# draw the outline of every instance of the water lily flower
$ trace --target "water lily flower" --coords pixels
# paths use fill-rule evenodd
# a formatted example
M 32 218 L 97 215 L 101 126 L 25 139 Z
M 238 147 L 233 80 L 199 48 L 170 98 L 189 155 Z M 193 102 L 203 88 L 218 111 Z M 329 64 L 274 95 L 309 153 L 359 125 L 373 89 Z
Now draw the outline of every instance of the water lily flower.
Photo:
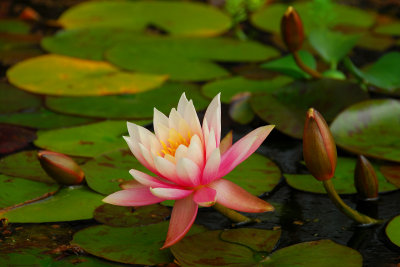
M 130 174 L 136 179 L 135 183 L 125 186 L 123 190 L 114 193 L 105 198 L 103 202 L 123 206 L 141 206 L 153 204 L 168 200 L 175 200 L 166 240 L 163 248 L 169 247 L 182 239 L 189 230 L 195 220 L 199 206 L 208 207 L 216 203 L 238 211 L 254 213 L 272 211 L 273 206 L 261 199 L 252 195 L 237 185 L 223 178 L 239 164 L 251 155 L 258 148 L 273 129 L 272 125 L 260 127 L 251 132 L 221 153 L 220 145 L 221 133 L 221 107 L 219 94 L 213 99 L 206 111 L 202 125 L 201 125 L 192 101 L 183 94 L 179 101 L 177 109 L 173 108 L 168 117 L 154 108 L 154 134 L 145 128 L 128 122 L 129 137 L 124 137 L 134 155 L 153 175 L 149 175 L 134 169 L 130 170 Z

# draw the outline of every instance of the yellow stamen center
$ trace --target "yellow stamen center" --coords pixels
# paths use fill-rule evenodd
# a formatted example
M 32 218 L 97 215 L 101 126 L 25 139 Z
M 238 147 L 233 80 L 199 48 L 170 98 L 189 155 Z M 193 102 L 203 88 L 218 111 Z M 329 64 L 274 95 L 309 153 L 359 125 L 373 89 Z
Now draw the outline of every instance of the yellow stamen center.
M 164 142 L 160 140 L 161 144 L 163 148 L 161 152 L 164 156 L 168 154 L 168 155 L 175 156 L 176 149 L 182 144 L 186 146 L 187 147 L 190 143 L 191 135 L 190 130 L 187 134 L 187 138 L 183 137 L 179 132 L 172 128 L 169 131 L 169 137 L 167 140 L 167 144 Z

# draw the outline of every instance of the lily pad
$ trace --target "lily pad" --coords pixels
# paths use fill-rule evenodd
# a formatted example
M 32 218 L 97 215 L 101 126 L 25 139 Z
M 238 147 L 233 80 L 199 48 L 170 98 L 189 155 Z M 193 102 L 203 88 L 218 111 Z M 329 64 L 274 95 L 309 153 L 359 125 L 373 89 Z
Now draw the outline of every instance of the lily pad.
M 337 26 L 349 26 L 363 28 L 368 28 L 374 24 L 375 20 L 375 14 L 353 7 L 334 3 L 330 3 L 324 7 L 318 6 L 321 2 L 314 2 L 310 1 L 308 2 L 300 2 L 292 3 L 294 7 L 301 17 L 305 30 L 308 31 L 322 26 L 330 28 Z M 287 4 L 274 4 L 272 5 L 268 5 L 254 13 L 251 17 L 251 21 L 253 25 L 263 30 L 275 33 L 280 33 L 280 21 L 288 6 Z
M 364 91 L 356 84 L 351 82 L 332 79 L 321 79 L 310 81 L 297 81 L 282 88 L 280 88 L 271 93 L 264 93 L 254 94 L 250 101 L 253 109 L 258 116 L 265 121 L 271 124 L 275 124 L 277 129 L 286 134 L 295 138 L 302 138 L 306 111 L 312 106 L 321 113 L 328 122 L 333 120 L 334 117 L 341 111 L 352 104 L 368 99 L 368 94 Z
M 386 24 L 377 26 L 374 30 L 376 33 L 383 34 L 398 36 L 400 36 L 400 21 L 393 21 L 393 22 Z
M 396 216 L 389 222 L 385 230 L 387 236 L 390 240 L 393 243 L 397 246 L 400 247 L 400 216 Z
M 6 123 L 11 124 L 33 128 L 40 129 L 48 129 L 66 127 L 90 123 L 96 121 L 93 119 L 70 116 L 62 114 L 55 113 L 43 108 L 36 110 L 31 110 L 24 112 L 17 113 L 11 114 L 0 115 L 0 123 Z
M 385 165 L 387 166 L 382 166 L 381 165 L 380 170 L 383 174 L 387 180 L 389 182 L 398 188 L 400 188 L 400 166 L 398 165 Z
M 171 1 L 104 1 L 100 2 L 91 2 L 83 3 L 72 8 L 63 13 L 58 21 L 66 28 L 77 28 L 110 27 L 137 30 L 137 31 L 145 29 L 149 25 L 153 25 L 166 31 L 171 34 L 189 36 L 213 36 L 227 31 L 231 25 L 231 20 L 227 15 L 210 5 L 206 5 L 202 3 Z
M 94 213 L 94 218 L 99 222 L 110 226 L 119 227 L 126 227 L 147 225 L 161 222 L 165 220 L 171 213 L 171 209 L 167 207 L 159 205 L 152 205 L 134 208 L 130 207 L 117 206 L 108 204 L 104 204 L 96 209 Z
M 252 41 L 241 42 L 233 39 L 223 38 L 204 38 L 200 39 L 186 38 L 158 37 L 147 38 L 140 40 L 118 44 L 106 52 L 105 56 L 108 61 L 124 69 L 157 74 L 168 74 L 171 80 L 186 81 L 201 81 L 226 76 L 229 74 L 226 70 L 211 61 L 229 62 L 254 61 L 266 60 L 271 57 L 277 56 L 278 52 L 274 49 Z
M 169 250 L 160 250 L 163 244 L 168 228 L 168 222 L 162 222 L 160 223 L 137 227 L 113 227 L 105 225 L 101 225 L 87 228 L 76 233 L 71 243 L 79 246 L 89 253 L 96 256 L 121 263 L 149 265 L 163 264 L 172 262 L 173 258 Z M 204 228 L 193 225 L 188 235 L 196 233 L 203 232 Z
M 198 111 L 205 108 L 208 103 L 199 91 L 198 86 L 190 84 L 174 83 L 167 83 L 156 89 L 138 94 L 133 94 L 106 96 L 80 97 L 81 98 L 71 97 L 46 97 L 46 106 L 54 111 L 74 115 L 78 115 L 90 117 L 119 119 L 146 118 L 152 118 L 154 106 L 162 112 L 168 114 L 171 109 L 179 98 L 184 91 L 188 99 L 192 99 Z
M 60 129 L 48 130 L 49 131 L 42 130 L 38 131 L 38 139 L 34 142 L 36 146 L 49 150 L 58 152 L 74 156 L 89 157 L 94 157 L 119 148 L 125 148 L 126 144 L 122 137 L 123 135 L 127 133 L 126 121 L 105 121 L 86 125 Z M 147 123 L 147 121 L 135 121 L 135 123 L 143 125 Z
M 15 65 L 7 71 L 7 77 L 12 84 L 22 89 L 37 93 L 53 95 L 67 95 L 74 96 L 97 95 L 135 93 L 152 89 L 158 86 L 164 82 L 167 77 L 157 75 L 133 73 L 122 72 L 113 66 L 105 62 L 101 62 L 85 60 L 57 55 L 49 54 L 26 60 Z
M 19 20 L 7 19 L 1 19 L 0 22 L 0 32 L 2 33 L 21 34 L 25 34 L 29 33 L 30 29 L 30 26 L 24 22 Z
M 19 127 L 5 124 L 0 124 L 0 154 L 5 154 L 13 152 L 23 148 L 36 139 L 36 135 L 34 131 Z
M 356 164 L 356 159 L 350 158 L 339 157 L 337 163 L 337 167 L 335 173 L 335 175 L 332 180 L 334 184 L 336 191 L 340 194 L 352 194 L 357 193 L 354 183 L 354 171 Z M 296 189 L 308 192 L 325 194 L 326 192 L 321 182 L 315 179 L 312 175 L 306 174 L 283 174 L 287 182 L 290 186 Z M 377 175 L 380 193 L 390 191 L 398 189 L 385 179 L 385 174 L 380 171 L 379 165 L 372 163 L 373 166 Z
M 213 81 L 206 84 L 202 87 L 202 93 L 209 98 L 212 98 L 221 91 L 221 101 L 224 103 L 229 103 L 236 94 L 247 92 L 251 93 L 262 92 L 272 92 L 292 82 L 291 78 L 280 76 L 270 80 L 255 80 L 247 79 L 241 76 L 238 76 L 229 78 Z
M 395 39 L 390 36 L 375 35 L 369 32 L 364 34 L 358 39 L 357 46 L 358 47 L 370 50 L 377 51 L 382 53 L 394 45 L 395 45 Z
M 27 93 L 9 85 L 5 83 L 0 83 L 0 114 L 16 112 L 22 110 L 30 108 L 38 108 L 41 104 L 41 99 L 37 96 Z
M 362 256 L 355 250 L 335 243 L 329 240 L 321 240 L 302 243 L 290 246 L 271 253 L 280 236 L 280 231 L 276 231 L 256 229 L 247 229 L 243 228 L 224 231 L 212 231 L 187 237 L 172 247 L 171 250 L 174 255 L 182 266 L 280 266 L 335 266 L 342 265 L 354 267 L 362 267 Z
M 29 180 L 41 182 L 46 183 L 55 183 L 55 181 L 47 175 L 45 171 L 43 170 L 37 157 L 37 150 L 28 150 L 9 155 L 0 159 L 0 172 L 7 175 L 24 178 Z
M 261 67 L 268 70 L 275 71 L 294 78 L 295 79 L 301 79 L 310 78 L 310 75 L 301 70 L 296 63 L 292 54 L 290 54 L 281 58 L 264 63 Z M 312 69 L 316 69 L 316 62 L 313 56 L 309 52 L 305 51 L 299 51 L 299 55 L 303 63 Z
M 400 102 L 393 99 L 374 99 L 355 104 L 348 108 L 338 115 L 332 123 L 330 128 L 337 144 L 344 149 L 354 153 L 381 159 L 400 162 L 400 142 L 399 138 L 400 132 L 400 123 L 399 119 L 400 113 Z
M 4 65 L 12 65 L 23 60 L 43 54 L 43 52 L 38 46 L 39 41 L 39 37 L 32 35 L 11 35 L 5 34 L 7 35 L 0 35 L 0 62 Z
M 244 95 L 239 95 L 235 97 L 234 97 L 229 108 L 229 114 L 233 121 L 237 122 L 244 125 L 249 123 L 254 119 L 255 115 L 252 109 L 251 108 L 249 101 L 250 97 L 250 94 L 246 93 L 242 94 Z
M 0 175 L 0 209 L 2 209 L 13 206 L 17 204 L 21 204 L 27 201 L 32 200 L 58 190 L 59 186 L 55 184 L 48 184 L 29 180 L 20 178 L 13 177 L 1 174 Z
M 93 212 L 95 208 L 101 205 L 103 196 L 92 191 L 84 186 L 77 186 L 73 187 L 67 187 L 63 188 L 55 195 L 38 202 L 22 206 L 1 214 L 1 217 L 6 218 L 9 222 L 16 223 L 39 223 L 50 222 L 69 221 L 90 219 L 93 218 Z

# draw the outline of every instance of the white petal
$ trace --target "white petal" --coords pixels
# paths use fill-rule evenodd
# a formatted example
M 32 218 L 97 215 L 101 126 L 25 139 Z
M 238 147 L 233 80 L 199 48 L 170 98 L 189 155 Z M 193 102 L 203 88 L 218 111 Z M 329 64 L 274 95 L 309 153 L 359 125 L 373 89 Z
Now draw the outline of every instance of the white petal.
M 197 164 L 187 158 L 183 158 L 178 161 L 178 162 L 176 166 L 176 171 L 179 178 L 181 182 L 181 184 L 188 184 L 188 186 L 195 186 L 200 185 L 200 179 L 201 171 Z
M 172 163 L 166 159 L 158 156 L 154 159 L 155 166 L 160 175 L 168 180 L 178 184 L 180 184 L 179 181 L 178 177 L 176 173 L 176 168 L 175 164 Z
M 206 145 L 206 160 L 208 160 L 208 159 L 213 151 L 214 151 L 217 146 L 215 136 L 214 129 L 211 129 Z
M 190 100 L 188 104 L 186 106 L 183 117 L 184 119 L 188 124 L 191 130 L 192 135 L 197 134 L 202 140 L 202 131 L 199 119 L 196 111 L 192 100 Z
M 217 146 L 219 146 L 221 131 L 221 107 L 220 98 L 220 94 L 219 92 L 214 98 L 208 107 L 206 111 L 205 116 L 203 122 L 203 126 L 206 122 L 207 123 L 210 130 L 214 130 Z
M 179 102 L 178 103 L 177 110 L 183 117 L 185 112 L 186 106 L 188 103 L 188 99 L 186 97 L 185 93 L 183 93 L 180 98 Z
M 124 136 L 123 138 L 124 138 L 128 145 L 131 151 L 138 161 L 148 169 L 154 173 L 158 173 L 157 172 L 154 166 L 148 163 L 142 154 L 141 150 L 140 149 L 138 141 L 133 137 L 128 137 Z
M 179 145 L 175 152 L 175 157 L 176 161 L 180 161 L 178 160 L 184 157 L 186 157 L 188 150 L 188 148 L 184 145 Z
M 203 145 L 199 137 L 200 136 L 195 135 L 191 137 L 190 144 L 187 150 L 186 157 L 193 161 L 194 162 L 202 169 L 204 165 L 204 158 Z
M 168 137 L 168 133 L 169 121 L 168 117 L 161 112 L 154 108 L 153 123 L 154 130 L 157 137 L 159 139 L 165 142 L 166 141 Z
M 211 154 L 207 162 L 203 171 L 202 182 L 202 184 L 208 184 L 215 180 L 217 177 L 221 159 L 220 152 L 219 148 L 216 148 Z

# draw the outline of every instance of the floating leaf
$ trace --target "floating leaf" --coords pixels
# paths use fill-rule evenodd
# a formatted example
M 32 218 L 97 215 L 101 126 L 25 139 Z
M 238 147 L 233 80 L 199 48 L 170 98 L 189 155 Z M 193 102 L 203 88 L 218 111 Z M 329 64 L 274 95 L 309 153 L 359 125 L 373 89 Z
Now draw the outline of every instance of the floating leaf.
M 17 204 L 21 204 L 27 201 L 32 200 L 45 195 L 49 193 L 54 192 L 58 189 L 59 186 L 55 184 L 48 184 L 9 176 L 0 174 L 0 209 L 16 205 Z
M 297 81 L 282 88 L 280 88 L 271 93 L 262 93 L 251 96 L 251 104 L 253 109 L 257 115 L 270 124 L 275 124 L 277 129 L 288 135 L 297 138 L 302 138 L 306 112 L 308 108 L 313 107 L 321 113 L 327 121 L 331 121 L 338 113 L 348 106 L 368 98 L 368 94 L 361 89 L 357 84 L 350 82 L 331 79 L 322 79 L 311 81 Z
M 400 123 L 399 119 L 400 113 L 400 102 L 393 99 L 374 99 L 355 104 L 345 110 L 337 116 L 331 125 L 331 130 L 337 144 L 343 148 L 354 153 L 377 158 L 400 162 L 400 144 L 399 140 L 400 130 Z
M 127 134 L 126 121 L 104 121 L 87 125 L 67 128 L 44 131 L 45 130 L 38 131 L 38 139 L 34 142 L 36 146 L 49 150 L 69 155 L 85 157 L 93 157 L 120 148 L 125 148 L 126 144 L 122 137 L 125 134 Z M 136 124 L 143 125 L 147 123 L 147 121 L 135 121 Z
M 23 148 L 36 139 L 36 135 L 34 131 L 15 126 L 3 124 L 0 124 L 0 154 L 5 154 L 10 153 Z
M 358 47 L 366 49 L 380 52 L 384 52 L 385 51 L 395 44 L 395 40 L 390 36 L 387 36 L 375 35 L 369 32 L 361 36 L 358 40 L 357 45 Z
M 255 114 L 251 108 L 249 101 L 250 97 L 250 93 L 244 93 L 244 95 L 235 97 L 231 104 L 229 108 L 229 114 L 232 119 L 236 122 L 240 123 L 241 124 L 247 124 L 251 122 L 254 118 Z
M 393 21 L 393 22 L 386 24 L 378 26 L 374 29 L 375 32 L 381 34 L 385 34 L 389 35 L 400 36 L 400 21 Z
M 14 35 L 6 34 L 4 35 L 0 34 L 0 60 L 3 65 L 12 65 L 20 61 L 36 56 L 43 54 L 43 51 L 38 47 L 39 39 L 38 35 Z
M 71 116 L 55 113 L 43 108 L 36 110 L 30 110 L 26 112 L 11 114 L 0 115 L 0 122 L 5 123 L 34 128 L 41 129 L 48 129 L 66 127 L 94 122 L 95 120 L 93 119 L 78 117 Z
M 334 3 L 329 3 L 329 7 L 322 11 L 318 4 L 322 2 L 301 2 L 299 3 L 292 3 L 294 7 L 301 17 L 305 30 L 308 31 L 322 26 L 321 25 L 332 28 L 332 27 L 341 25 L 365 28 L 372 26 L 375 20 L 375 14 L 353 7 Z M 252 24 L 263 30 L 275 33 L 280 33 L 280 20 L 287 8 L 288 4 L 274 4 L 272 5 L 268 5 L 254 13 L 251 17 Z
M 25 34 L 29 33 L 30 29 L 30 26 L 24 22 L 19 20 L 5 19 L 1 19 L 0 22 L 0 32 L 3 33 L 21 34 Z
M 166 77 L 147 74 L 132 73 L 122 72 L 113 66 L 105 62 L 101 62 L 85 60 L 50 54 L 30 59 L 19 63 L 15 65 L 7 71 L 7 77 L 11 83 L 25 90 L 38 93 L 53 95 L 66 95 L 75 96 L 135 93 L 152 89 L 163 83 Z
M 108 204 L 104 204 L 96 209 L 94 213 L 94 218 L 99 222 L 110 226 L 119 227 L 126 227 L 147 225 L 161 222 L 165 220 L 171 213 L 171 209 L 164 206 L 158 205 L 152 205 L 134 208 L 130 207 L 117 206 Z
M 102 118 L 124 118 L 128 119 L 137 118 L 152 118 L 154 106 L 162 112 L 168 114 L 172 107 L 175 107 L 173 103 L 177 101 L 184 91 L 188 99 L 192 99 L 198 111 L 205 108 L 208 103 L 200 93 L 197 85 L 176 83 L 166 83 L 160 87 L 150 91 L 137 94 L 105 96 L 82 97 L 78 98 L 74 97 L 46 97 L 46 106 L 55 111 L 68 114 Z
M 172 1 L 104 1 L 100 2 L 91 2 L 83 3 L 72 8 L 63 13 L 58 21 L 66 28 L 110 27 L 137 30 L 143 30 L 149 25 L 154 25 L 172 34 L 178 35 L 195 36 L 210 36 L 217 35 L 226 31 L 230 28 L 231 22 L 228 16 L 212 6 L 201 3 Z
M 385 230 L 387 236 L 390 240 L 393 243 L 397 246 L 400 247 L 400 216 L 396 216 L 389 222 Z
M 250 61 L 260 61 L 278 55 L 278 52 L 274 49 L 252 41 L 241 42 L 233 39 L 223 38 L 203 38 L 202 39 L 163 37 L 159 36 L 142 38 L 131 42 L 125 42 L 114 46 L 106 52 L 105 56 L 107 60 L 116 65 L 125 69 L 158 74 L 168 74 L 171 80 L 190 81 L 201 81 L 226 76 L 229 74 L 226 70 L 211 61 L 233 62 Z
M 41 99 L 36 96 L 17 89 L 5 83 L 0 83 L 0 114 L 6 113 L 10 113 L 30 108 L 35 108 L 41 106 Z
M 356 159 L 352 158 L 348 158 L 338 157 L 337 165 L 334 178 L 332 180 L 333 184 L 334 182 L 335 190 L 340 194 L 353 194 L 357 193 L 354 183 L 354 171 L 356 164 Z M 285 174 L 284 176 L 288 184 L 292 187 L 299 190 L 315 193 L 320 193 L 325 194 L 326 192 L 321 182 L 316 180 L 312 175 L 306 174 Z M 379 187 L 379 192 L 385 192 L 389 191 L 396 190 L 396 187 L 394 186 L 385 179 L 386 175 L 379 170 L 380 165 L 374 164 L 373 165 L 377 175 Z
M 287 75 L 296 79 L 310 78 L 310 75 L 301 70 L 296 63 L 292 54 L 290 54 L 281 58 L 274 60 L 268 62 L 261 65 L 262 68 L 278 72 Z M 313 56 L 309 52 L 305 51 L 299 51 L 299 55 L 303 63 L 312 69 L 316 69 L 316 62 Z
M 239 93 L 247 92 L 251 93 L 262 92 L 272 92 L 286 85 L 292 81 L 290 78 L 282 76 L 269 80 L 251 80 L 240 76 L 236 76 L 231 78 L 223 79 L 210 82 L 206 84 L 202 87 L 202 93 L 209 98 L 212 98 L 221 91 L 221 101 L 224 103 L 230 103 L 232 97 Z
M 400 188 L 400 166 L 398 165 L 389 165 L 385 166 L 381 166 L 380 169 L 380 173 L 381 171 L 387 180 L 389 182 L 394 185 L 398 188 Z
M 47 175 L 40 165 L 37 155 L 38 151 L 34 150 L 30 150 L 28 151 L 24 151 L 7 156 L 0 159 L 0 172 L 4 174 L 27 179 L 34 181 L 37 181 L 45 183 L 55 183 L 55 181 Z
M 77 186 L 73 187 L 67 187 L 63 188 L 56 194 L 44 200 L 16 208 L 2 214 L 1 217 L 7 218 L 9 222 L 16 223 L 37 223 L 50 222 L 69 221 L 90 219 L 93 218 L 93 212 L 95 208 L 101 205 L 103 196 L 92 191 L 84 186 Z
M 125 227 L 119 228 L 102 225 L 86 228 L 76 233 L 71 243 L 78 245 L 90 254 L 113 261 L 130 264 L 154 265 L 172 262 L 173 258 L 169 250 L 160 250 L 163 244 L 168 228 L 168 222 L 163 222 L 159 223 L 138 227 Z M 188 235 L 196 233 L 203 232 L 203 228 L 194 225 Z

